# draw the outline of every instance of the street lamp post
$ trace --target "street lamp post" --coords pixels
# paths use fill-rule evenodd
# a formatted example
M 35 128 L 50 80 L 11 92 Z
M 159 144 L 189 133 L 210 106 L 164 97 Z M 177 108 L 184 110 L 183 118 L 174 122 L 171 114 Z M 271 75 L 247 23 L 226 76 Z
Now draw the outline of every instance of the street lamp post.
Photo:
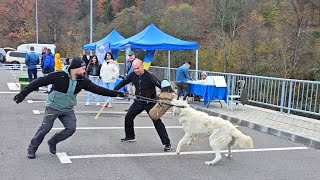
M 39 42 L 38 38 L 39 40 L 38 33 L 38 11 L 37 0 L 36 1 L 36 18 L 35 16 L 36 22 L 36 41 L 37 45 L 39 43 L 38 40 Z
M 93 2 L 94 1 L 90 0 L 90 45 L 92 42 L 92 34 L 93 30 L 92 25 L 92 18 L 93 20 L 92 15 L 93 11 L 92 13 L 93 9 L 92 11 Z M 90 52 L 90 55 L 92 55 L 92 49 Z

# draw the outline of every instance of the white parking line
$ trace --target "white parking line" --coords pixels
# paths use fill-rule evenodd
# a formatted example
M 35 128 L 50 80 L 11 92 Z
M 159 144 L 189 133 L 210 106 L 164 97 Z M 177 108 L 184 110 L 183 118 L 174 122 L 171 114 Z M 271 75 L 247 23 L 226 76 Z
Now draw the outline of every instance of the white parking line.
M 69 156 L 64 152 L 61 153 L 56 153 L 59 159 L 62 164 L 71 163 L 72 163 L 71 159 L 78 159 L 99 158 L 111 158 L 132 157 L 142 157 L 161 156 L 172 156 L 177 154 L 175 152 L 155 153 L 147 153 L 127 154 L 111 154 L 91 155 L 85 155 Z M 231 151 L 234 153 L 247 152 L 260 152 L 281 151 L 302 150 L 310 149 L 307 147 L 285 147 L 283 148 L 271 148 L 251 149 L 239 149 Z M 180 155 L 185 155 L 204 154 L 210 154 L 215 153 L 212 151 L 193 151 L 189 152 L 181 152 Z M 227 153 L 228 151 L 226 150 L 224 150 L 219 152 L 223 153 Z
M 34 114 L 39 115 L 40 113 L 40 111 L 38 110 L 32 110 Z
M 124 111 L 123 111 L 104 111 L 100 113 L 103 114 L 117 114 L 124 115 L 128 113 Z M 96 114 L 100 111 L 75 111 L 76 114 Z M 44 114 L 44 111 L 39 111 L 40 114 Z M 166 114 L 172 114 L 172 112 L 166 112 Z M 147 114 L 147 112 L 143 112 L 140 114 Z
M 0 93 L 1 94 L 18 94 L 20 92 L 16 91 L 15 92 L 13 91 L 8 91 L 10 92 L 3 91 L 1 92 Z
M 11 90 L 20 90 L 20 86 L 16 83 L 7 83 L 7 85 L 10 91 Z
M 43 100 L 27 100 L 28 103 L 44 103 L 47 101 Z M 127 101 L 125 102 L 113 102 L 113 104 L 128 104 L 131 102 Z M 87 102 L 85 101 L 77 101 L 77 103 L 83 103 L 83 104 Z M 104 104 L 104 102 L 99 102 L 102 104 Z M 95 106 L 94 102 L 92 105 L 93 106 Z
M 124 129 L 124 127 L 77 127 L 76 130 L 109 130 Z M 181 126 L 166 126 L 166 129 L 180 129 L 183 127 Z M 154 126 L 150 127 L 146 127 L 148 126 L 144 127 L 133 127 L 136 129 L 154 129 Z M 58 130 L 62 130 L 65 128 L 53 128 L 50 130 L 54 131 Z

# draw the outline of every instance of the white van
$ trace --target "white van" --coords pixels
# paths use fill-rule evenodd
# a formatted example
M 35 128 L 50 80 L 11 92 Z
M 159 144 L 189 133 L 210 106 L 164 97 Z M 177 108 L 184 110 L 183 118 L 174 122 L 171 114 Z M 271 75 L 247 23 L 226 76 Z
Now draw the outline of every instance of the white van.
M 42 48 L 45 47 L 51 49 L 52 54 L 55 54 L 56 46 L 53 44 L 41 44 L 32 43 L 28 44 L 22 44 L 17 47 L 17 51 L 19 51 L 30 52 L 30 48 L 32 45 L 35 49 L 35 52 L 40 55 L 42 54 Z

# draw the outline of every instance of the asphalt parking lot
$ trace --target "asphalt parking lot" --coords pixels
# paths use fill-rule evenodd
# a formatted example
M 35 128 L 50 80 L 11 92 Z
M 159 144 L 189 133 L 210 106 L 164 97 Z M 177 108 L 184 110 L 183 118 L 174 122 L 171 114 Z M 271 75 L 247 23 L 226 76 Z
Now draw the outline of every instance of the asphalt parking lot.
M 255 147 L 251 149 L 243 149 L 235 148 L 232 159 L 223 158 L 220 162 L 213 166 L 205 165 L 205 161 L 215 158 L 208 143 L 208 137 L 201 138 L 192 145 L 182 147 L 182 155 L 175 155 L 174 151 L 170 152 L 164 152 L 161 142 L 147 114 L 142 114 L 137 117 L 135 122 L 136 142 L 132 143 L 123 143 L 119 140 L 124 136 L 123 126 L 125 110 L 128 106 L 128 100 L 117 100 L 113 107 L 105 109 L 98 119 L 93 119 L 101 107 L 91 106 L 84 106 L 86 99 L 86 92 L 82 91 L 78 96 L 78 103 L 76 110 L 78 128 L 75 135 L 57 145 L 57 155 L 52 155 L 49 151 L 46 142 L 53 134 L 62 129 L 62 125 L 57 119 L 52 130 L 38 149 L 36 159 L 31 160 L 26 157 L 26 149 L 32 137 L 41 123 L 47 94 L 40 92 L 35 92 L 29 95 L 23 103 L 16 105 L 12 99 L 16 91 L 9 90 L 7 83 L 16 81 L 14 77 L 27 72 L 19 71 L 0 70 L 0 92 L 0 134 L 1 138 L 0 145 L 0 173 L 1 179 L 138 179 L 220 179 L 237 180 L 242 179 L 251 180 L 264 179 L 317 179 L 320 175 L 318 168 L 320 159 L 318 150 L 247 128 L 239 127 L 241 131 L 253 138 Z M 184 133 L 177 119 L 169 112 L 162 118 L 165 124 L 174 149 Z

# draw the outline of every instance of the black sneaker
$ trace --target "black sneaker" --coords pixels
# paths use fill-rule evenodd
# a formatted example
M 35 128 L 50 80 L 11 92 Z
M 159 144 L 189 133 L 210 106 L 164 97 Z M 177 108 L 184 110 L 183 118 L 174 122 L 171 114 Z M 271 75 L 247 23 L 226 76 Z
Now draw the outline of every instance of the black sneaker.
M 49 151 L 53 154 L 56 154 L 56 144 L 51 142 L 49 139 L 48 143 L 49 147 Z
M 28 151 L 27 157 L 30 159 L 35 159 L 36 158 L 35 153 L 34 151 Z
M 171 151 L 172 149 L 172 147 L 170 143 L 166 144 L 165 143 L 164 151 L 167 152 Z
M 135 142 L 136 141 L 135 138 L 130 138 L 124 137 L 126 138 L 122 138 L 121 141 L 124 142 Z

